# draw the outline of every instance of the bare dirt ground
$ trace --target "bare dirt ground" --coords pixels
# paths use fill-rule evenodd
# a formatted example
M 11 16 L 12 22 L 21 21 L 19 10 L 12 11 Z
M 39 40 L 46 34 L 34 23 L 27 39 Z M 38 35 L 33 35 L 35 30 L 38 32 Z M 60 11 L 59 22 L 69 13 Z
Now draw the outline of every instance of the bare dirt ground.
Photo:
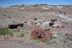
M 4 40 L 0 41 L 0 47 L 3 48 L 38 48 L 36 46 L 30 43 L 22 42 L 16 41 L 6 40 L 2 41 Z

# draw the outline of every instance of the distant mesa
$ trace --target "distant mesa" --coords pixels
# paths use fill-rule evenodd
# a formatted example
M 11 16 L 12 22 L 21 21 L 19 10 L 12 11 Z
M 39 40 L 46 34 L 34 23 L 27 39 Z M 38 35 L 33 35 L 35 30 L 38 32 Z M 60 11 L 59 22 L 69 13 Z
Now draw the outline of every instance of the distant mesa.
M 13 5 L 9 7 L 24 7 L 26 5 L 24 4 L 20 5 Z

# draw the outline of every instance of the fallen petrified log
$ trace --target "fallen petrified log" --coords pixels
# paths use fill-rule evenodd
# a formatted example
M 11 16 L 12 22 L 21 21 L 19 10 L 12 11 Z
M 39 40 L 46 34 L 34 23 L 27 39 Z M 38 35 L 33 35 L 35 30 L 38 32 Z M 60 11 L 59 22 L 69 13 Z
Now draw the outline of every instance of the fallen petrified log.
M 22 22 L 21 24 L 12 24 L 8 26 L 10 29 L 14 29 L 19 27 L 17 26 L 23 27 L 23 26 Z

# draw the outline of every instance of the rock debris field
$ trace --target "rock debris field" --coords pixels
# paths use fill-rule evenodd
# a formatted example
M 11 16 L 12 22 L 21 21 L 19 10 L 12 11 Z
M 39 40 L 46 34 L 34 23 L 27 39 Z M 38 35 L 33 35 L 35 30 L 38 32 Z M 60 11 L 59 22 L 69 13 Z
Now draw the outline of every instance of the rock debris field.
M 54 5 L 41 4 L 38 4 L 34 5 L 27 5 L 21 6 L 23 5 L 14 6 L 16 5 L 5 8 L 0 8 L 0 48 L 72 48 L 72 6 L 70 5 L 56 5 L 52 6 Z

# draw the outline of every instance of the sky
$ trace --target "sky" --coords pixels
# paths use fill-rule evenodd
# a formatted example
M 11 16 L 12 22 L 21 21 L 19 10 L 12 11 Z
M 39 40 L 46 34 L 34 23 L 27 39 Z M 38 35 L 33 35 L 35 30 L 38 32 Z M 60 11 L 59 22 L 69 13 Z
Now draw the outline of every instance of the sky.
M 0 0 L 0 7 L 6 7 L 14 5 L 27 4 L 27 5 L 30 4 L 42 4 L 55 5 L 72 5 L 72 0 Z

